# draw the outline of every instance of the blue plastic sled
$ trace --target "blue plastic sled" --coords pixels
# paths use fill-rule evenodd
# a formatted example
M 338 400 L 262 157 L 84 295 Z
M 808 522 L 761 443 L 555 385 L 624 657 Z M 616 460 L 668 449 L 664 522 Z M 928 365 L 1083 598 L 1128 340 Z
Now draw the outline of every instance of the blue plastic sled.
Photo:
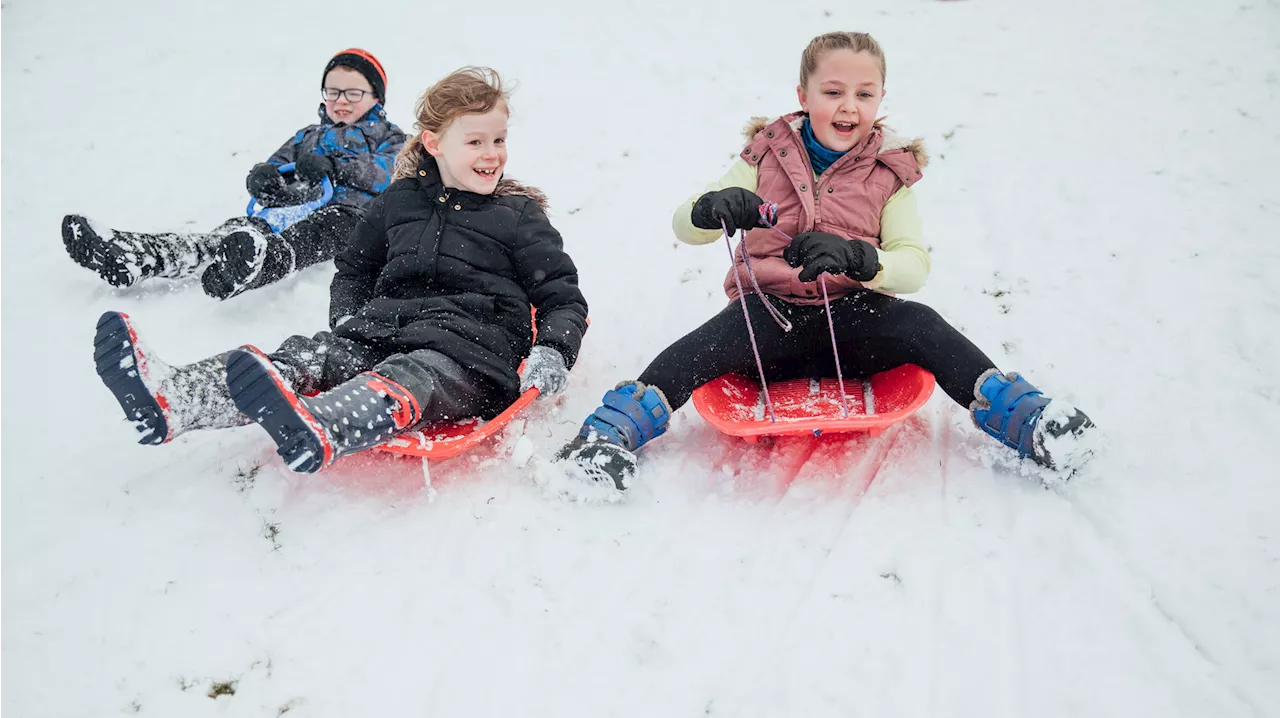
M 319 197 L 298 204 L 283 206 L 261 206 L 256 198 L 251 198 L 246 210 L 248 216 L 261 218 L 269 224 L 273 232 L 279 233 L 308 216 L 329 202 L 333 196 L 333 185 L 329 178 L 325 177 L 321 181 Z M 285 177 L 291 194 L 304 195 L 308 190 L 314 195 L 315 188 L 299 181 L 290 182 L 288 176 L 294 173 L 295 163 L 287 163 L 278 168 L 281 175 Z

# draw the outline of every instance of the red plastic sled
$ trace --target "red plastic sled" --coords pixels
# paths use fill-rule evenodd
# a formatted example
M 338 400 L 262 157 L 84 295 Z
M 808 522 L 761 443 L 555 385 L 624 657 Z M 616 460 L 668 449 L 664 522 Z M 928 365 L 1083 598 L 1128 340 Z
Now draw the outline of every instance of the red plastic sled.
M 500 414 L 487 421 L 474 417 L 455 422 L 433 425 L 422 430 L 399 435 L 376 448 L 382 451 L 419 457 L 424 459 L 441 460 L 451 458 L 467 451 L 484 441 L 504 427 L 539 395 L 537 388 L 531 388 Z
M 430 426 L 418 431 L 401 434 L 375 448 L 380 451 L 423 458 L 425 467 L 425 460 L 442 460 L 454 457 L 475 447 L 503 428 L 530 404 L 541 393 L 535 388 L 530 388 L 505 410 L 488 421 L 475 417 Z M 533 338 L 537 337 L 536 320 L 533 324 Z M 531 320 L 536 319 L 536 308 L 531 313 Z M 525 366 L 522 362 L 520 370 Z
M 839 383 L 835 378 L 817 380 L 801 379 L 769 383 L 769 392 L 777 422 L 770 422 L 759 383 L 738 375 L 725 375 L 696 389 L 692 398 L 697 411 L 720 432 L 757 442 L 766 437 L 811 433 L 818 436 L 829 433 L 866 433 L 875 436 L 914 413 L 928 400 L 934 390 L 935 378 L 931 373 L 915 365 L 905 365 L 876 374 L 868 379 L 845 379 L 845 389 L 848 399 L 849 417 L 842 416 Z

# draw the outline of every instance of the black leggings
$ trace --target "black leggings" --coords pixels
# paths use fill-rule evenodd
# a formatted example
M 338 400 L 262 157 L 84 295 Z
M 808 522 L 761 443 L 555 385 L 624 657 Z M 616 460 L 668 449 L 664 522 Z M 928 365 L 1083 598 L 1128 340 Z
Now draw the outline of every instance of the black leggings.
M 945 393 L 966 408 L 973 401 L 977 377 L 996 365 L 984 354 L 929 306 L 863 290 L 830 303 L 843 374 L 852 377 L 864 377 L 908 363 L 930 370 Z M 638 378 L 643 383 L 660 387 L 674 410 L 687 402 L 695 388 L 729 372 L 756 379 L 758 374 L 740 304 L 734 301 L 714 317 L 664 350 Z M 771 303 L 794 324 L 791 332 L 785 332 L 772 320 L 757 294 L 746 298 L 766 377 L 770 380 L 835 376 L 835 365 L 827 321 L 822 305 L 796 305 L 771 297 Z

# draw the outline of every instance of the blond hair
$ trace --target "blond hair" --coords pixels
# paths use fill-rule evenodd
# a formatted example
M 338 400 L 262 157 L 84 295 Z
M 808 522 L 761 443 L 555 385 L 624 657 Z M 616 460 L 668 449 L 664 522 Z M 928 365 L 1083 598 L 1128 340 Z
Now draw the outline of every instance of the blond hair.
M 829 51 L 847 49 L 855 53 L 866 51 L 879 61 L 882 84 L 884 84 L 886 75 L 886 65 L 885 56 L 882 49 L 875 39 L 866 33 L 850 32 L 832 32 L 815 37 L 803 51 L 800 72 L 800 86 L 805 88 L 811 75 L 815 70 L 821 57 Z
M 405 143 L 396 160 L 393 180 L 413 175 L 427 154 L 422 142 L 424 131 L 440 134 L 460 115 L 487 113 L 500 105 L 506 109 L 510 94 L 498 72 L 489 67 L 467 66 L 456 70 L 427 89 L 416 104 L 415 135 Z

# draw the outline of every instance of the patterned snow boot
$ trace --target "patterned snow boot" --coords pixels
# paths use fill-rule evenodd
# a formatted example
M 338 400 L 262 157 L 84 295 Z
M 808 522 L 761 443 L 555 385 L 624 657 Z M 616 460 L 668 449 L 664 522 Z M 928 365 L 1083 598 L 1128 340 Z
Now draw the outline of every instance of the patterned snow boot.
M 250 345 L 231 353 L 227 366 L 227 385 L 238 409 L 265 429 L 278 446 L 278 453 L 293 472 L 313 473 L 331 464 L 340 457 L 373 447 L 416 424 L 421 414 L 417 402 L 402 386 L 372 371 L 362 373 L 335 388 L 312 397 L 299 396 L 281 371 L 264 353 Z
M 70 257 L 79 265 L 95 271 L 108 283 L 117 287 L 128 287 L 150 277 L 179 278 L 191 275 L 210 258 L 220 238 L 217 234 L 181 233 L 164 233 L 156 234 L 116 231 L 103 227 L 80 215 L 66 215 L 62 223 L 62 234 L 65 247 Z
M 572 462 L 595 481 L 611 483 L 619 490 L 626 490 L 635 476 L 637 461 L 635 452 L 642 446 L 666 432 L 672 411 L 660 389 L 637 382 L 625 382 L 604 395 L 602 405 L 585 420 L 578 435 L 557 453 L 555 460 Z
M 223 356 L 216 356 L 192 364 L 172 367 L 158 359 L 142 345 L 128 316 L 118 312 L 106 312 L 98 321 L 95 339 L 95 360 L 98 374 L 140 434 L 139 444 L 164 444 L 182 433 L 194 429 L 229 428 L 249 423 L 232 401 L 225 384 L 226 369 Z
M 1017 451 L 1020 456 L 1057 471 L 1073 472 L 1092 457 L 1096 427 L 1087 415 L 1064 400 L 1052 400 L 1016 373 L 1003 374 L 992 368 L 979 377 L 975 390 L 975 401 L 969 406 L 975 422 L 980 429 Z
M 293 271 L 295 262 L 290 246 L 278 235 L 253 228 L 248 228 L 228 234 L 217 247 L 213 255 L 213 263 L 205 269 L 201 279 L 205 294 L 218 299 L 227 299 L 249 290 L 277 281 Z

